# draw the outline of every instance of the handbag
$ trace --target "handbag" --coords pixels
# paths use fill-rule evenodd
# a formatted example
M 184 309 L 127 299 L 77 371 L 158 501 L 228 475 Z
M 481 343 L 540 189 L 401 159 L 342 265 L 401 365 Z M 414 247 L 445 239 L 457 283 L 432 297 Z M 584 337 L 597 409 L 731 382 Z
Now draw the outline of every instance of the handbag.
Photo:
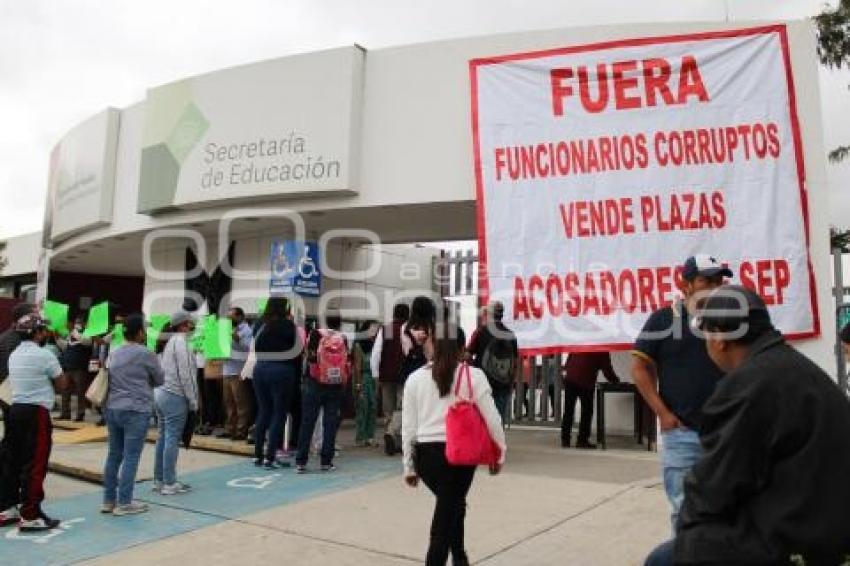
M 255 349 L 257 339 L 261 333 L 264 327 L 261 326 L 257 334 L 251 342 L 246 360 L 239 377 L 243 380 L 248 380 L 252 379 L 257 360 L 256 347 Z
M 108 372 L 105 368 L 101 368 L 87 390 L 85 396 L 94 406 L 102 407 L 106 400 L 108 392 L 109 381 Z
M 7 405 L 12 405 L 12 398 L 11 379 L 7 377 L 0 385 L 0 402 L 1 402 Z
M 460 368 L 454 391 L 456 401 L 448 410 L 446 418 L 446 459 L 451 465 L 466 466 L 489 465 L 495 464 L 498 460 L 498 450 L 491 438 L 485 421 L 480 411 L 474 401 L 474 393 L 471 381 L 469 364 L 463 363 Z M 467 385 L 468 397 L 461 396 L 461 387 L 464 381 Z
M 198 411 L 188 411 L 187 417 L 181 437 L 182 443 L 185 449 L 189 449 L 191 445 L 191 441 L 193 437 L 194 431 L 198 423 Z

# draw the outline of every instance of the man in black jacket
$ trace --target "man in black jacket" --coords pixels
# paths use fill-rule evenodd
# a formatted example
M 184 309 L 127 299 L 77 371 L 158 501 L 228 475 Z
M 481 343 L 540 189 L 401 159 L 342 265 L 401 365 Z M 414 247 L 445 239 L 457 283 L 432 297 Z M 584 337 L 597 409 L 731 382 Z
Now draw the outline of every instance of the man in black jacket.
M 684 499 L 675 540 L 658 547 L 645 562 L 650 566 L 673 564 L 727 565 L 752 564 L 762 565 L 789 564 L 790 556 L 801 555 L 807 565 L 839 565 L 850 550 L 850 401 L 817 365 L 788 345 L 773 326 L 763 300 L 752 291 L 733 285 L 715 290 L 702 304 L 695 323 L 705 334 L 708 354 L 726 374 L 703 409 L 700 437 L 705 453 L 686 478 Z

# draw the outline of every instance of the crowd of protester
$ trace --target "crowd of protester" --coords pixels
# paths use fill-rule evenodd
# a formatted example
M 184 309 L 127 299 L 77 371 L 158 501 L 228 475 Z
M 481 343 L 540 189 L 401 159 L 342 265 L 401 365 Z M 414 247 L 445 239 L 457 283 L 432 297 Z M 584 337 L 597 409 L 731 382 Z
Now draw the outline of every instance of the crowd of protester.
M 59 394 L 59 418 L 83 420 L 89 407 L 86 397 L 93 371 L 107 368 L 108 391 L 97 416 L 108 428 L 102 512 L 118 516 L 147 512 L 149 506 L 133 498 L 138 465 L 150 426 L 157 426 L 153 490 L 162 496 L 177 496 L 192 490 L 178 475 L 179 450 L 195 433 L 254 444 L 254 465 L 269 470 L 293 466 L 299 475 L 307 472 L 311 453 L 317 454 L 320 474 L 337 471 L 338 429 L 346 410 L 353 413 L 357 446 L 381 446 L 389 457 L 401 452 L 404 481 L 412 488 L 423 482 L 436 498 L 426 564 L 469 564 L 463 537 L 467 497 L 477 464 L 451 459 L 450 413 L 464 402 L 475 406 L 491 442 L 490 473 L 500 473 L 507 448 L 503 429 L 511 414 L 510 400 L 526 373 L 517 338 L 504 321 L 505 307 L 496 301 L 487 306 L 468 342 L 443 306 L 424 296 L 394 307 L 390 322 L 360 321 L 353 332 L 345 332 L 339 315 L 323 316 L 320 325 L 299 321 L 286 297 L 273 296 L 256 320 L 248 320 L 241 308 L 231 308 L 232 334 L 228 360 L 207 360 L 193 348 L 194 315 L 182 310 L 173 314 L 151 350 L 147 335 L 150 325 L 140 313 L 123 316 L 124 344 L 110 349 L 111 336 L 86 337 L 82 319 L 75 319 L 65 338 L 56 337 L 33 305 L 16 305 L 11 328 L 0 334 L 0 378 L 11 383 L 11 404 L 2 403 L 5 435 L 0 450 L 0 525 L 16 525 L 22 531 L 50 530 L 60 523 L 42 510 L 52 431 L 51 416 Z M 841 564 L 850 548 L 850 401 L 818 366 L 787 344 L 773 324 L 764 301 L 752 290 L 726 284 L 733 272 L 709 255 L 690 256 L 682 265 L 682 299 L 651 314 L 633 346 L 631 377 L 640 395 L 656 414 L 661 434 L 661 478 L 671 509 L 671 538 L 648 556 L 646 564 L 787 564 L 792 558 L 808 565 Z M 560 445 L 571 448 L 575 402 L 582 403 L 576 449 L 596 448 L 589 440 L 594 391 L 599 372 L 612 384 L 620 381 L 607 352 L 571 353 L 561 371 L 566 395 Z M 850 353 L 850 325 L 839 333 L 846 353 Z

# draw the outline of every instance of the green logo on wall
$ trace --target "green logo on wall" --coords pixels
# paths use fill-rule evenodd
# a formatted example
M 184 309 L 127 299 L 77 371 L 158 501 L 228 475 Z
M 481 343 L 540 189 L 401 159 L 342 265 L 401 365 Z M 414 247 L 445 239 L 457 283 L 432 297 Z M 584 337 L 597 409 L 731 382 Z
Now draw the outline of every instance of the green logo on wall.
M 208 129 L 210 124 L 192 100 L 191 82 L 186 80 L 149 91 L 146 103 L 146 115 L 144 139 L 142 152 L 138 203 L 137 210 L 142 213 L 148 213 L 173 206 L 182 165 Z

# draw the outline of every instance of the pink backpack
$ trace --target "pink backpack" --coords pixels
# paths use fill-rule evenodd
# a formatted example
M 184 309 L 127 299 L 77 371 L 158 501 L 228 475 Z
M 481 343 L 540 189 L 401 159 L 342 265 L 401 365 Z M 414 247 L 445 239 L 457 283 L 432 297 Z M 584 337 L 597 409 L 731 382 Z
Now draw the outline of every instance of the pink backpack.
M 341 385 L 346 384 L 350 376 L 350 363 L 348 357 L 348 351 L 344 337 L 341 333 L 330 330 L 320 330 L 321 338 L 317 352 L 317 361 L 313 376 L 321 385 Z

